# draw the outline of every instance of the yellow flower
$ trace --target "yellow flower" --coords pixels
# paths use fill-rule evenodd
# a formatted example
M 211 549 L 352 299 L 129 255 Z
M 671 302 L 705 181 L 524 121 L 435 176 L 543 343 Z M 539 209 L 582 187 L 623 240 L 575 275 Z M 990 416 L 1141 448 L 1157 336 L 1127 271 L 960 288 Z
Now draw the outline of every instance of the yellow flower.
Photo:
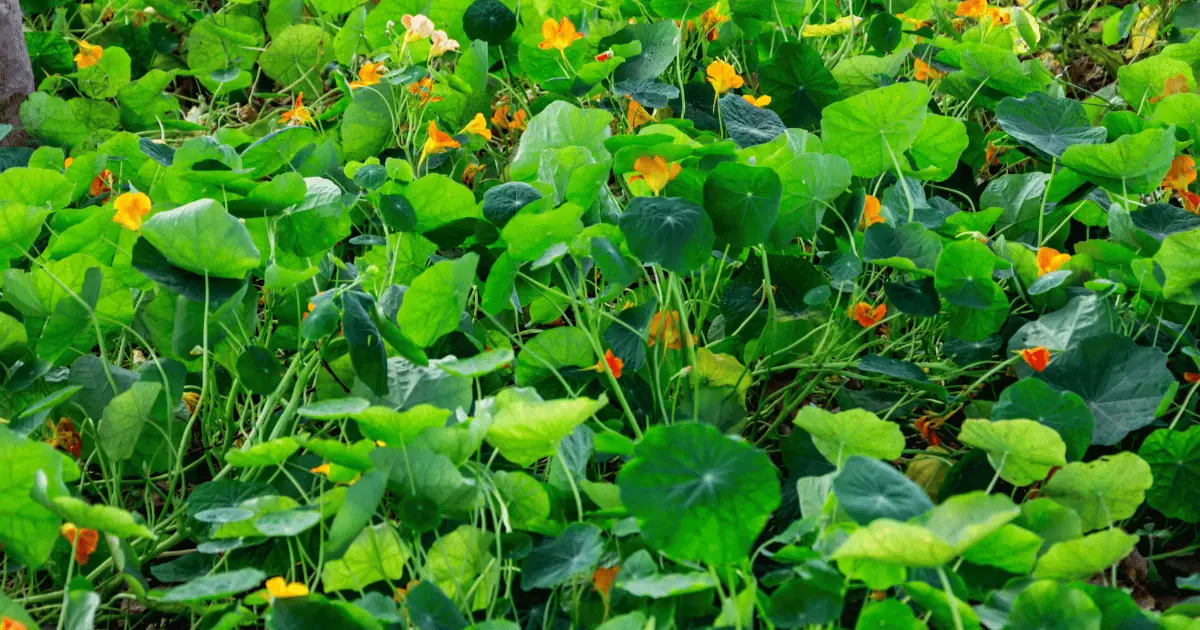
M 860 221 L 860 227 L 864 230 L 872 225 L 885 222 L 885 218 L 881 214 L 881 205 L 879 200 L 872 195 L 866 195 L 862 217 Z
M 757 97 L 750 95 L 743 95 L 742 98 L 750 104 L 760 108 L 768 106 L 772 102 L 772 98 L 768 95 L 764 95 Z
M 324 463 L 316 467 L 310 469 L 310 473 L 315 474 L 320 474 L 324 475 L 328 477 L 330 470 L 330 463 Z
M 447 133 L 440 131 L 437 127 L 436 122 L 430 121 L 428 128 L 428 136 L 423 146 L 421 155 L 418 163 L 418 167 L 422 164 L 429 155 L 442 153 L 449 149 L 460 148 L 460 143 Z
M 103 56 L 103 47 L 89 44 L 86 40 L 79 41 L 79 53 L 73 57 L 79 69 L 87 68 L 96 65 Z
M 946 73 L 937 70 L 927 63 L 918 58 L 914 58 L 914 80 L 921 81 L 936 80 L 945 77 Z
M 487 122 L 482 113 L 477 113 L 473 119 L 466 125 L 462 132 L 473 134 L 483 137 L 487 141 L 492 140 L 492 134 L 487 126 Z
M 353 89 L 379 84 L 381 82 L 382 74 L 387 71 L 382 62 L 375 63 L 367 62 L 361 66 L 358 72 L 359 80 L 355 81 L 349 83 L 350 88 Z
M 473 163 L 465 165 L 462 177 L 463 184 L 469 187 L 473 186 L 476 178 L 482 176 L 486 171 L 486 164 Z
M 717 95 L 723 94 L 731 89 L 741 88 L 745 82 L 736 72 L 733 66 L 722 60 L 718 59 L 709 64 L 706 70 L 708 82 L 712 85 Z
M 295 99 L 294 107 L 290 110 L 283 113 L 280 118 L 280 123 L 299 124 L 307 124 L 312 123 L 313 119 L 310 111 L 302 104 L 303 94 L 301 91 Z
M 143 218 L 148 214 L 151 208 L 151 200 L 146 194 L 139 192 L 121 194 L 114 203 L 116 211 L 113 217 L 113 221 L 132 231 L 139 230 L 143 222 Z
M 459 41 L 449 38 L 446 32 L 442 30 L 436 30 L 432 36 L 432 45 L 429 54 L 430 59 L 438 57 L 449 51 L 457 51 L 460 46 Z
M 1053 248 L 1041 247 L 1037 253 L 1038 277 L 1057 270 L 1065 263 L 1070 260 L 1071 255 L 1059 252 Z
M 265 584 L 266 589 L 270 596 L 275 599 L 279 599 L 305 596 L 309 594 L 309 590 L 304 583 L 296 582 L 289 583 L 282 577 L 277 576 L 267 580 Z
M 957 5 L 955 15 L 960 17 L 981 18 L 987 14 L 988 5 L 986 0 L 964 0 Z
M 64 170 L 68 168 L 73 164 L 74 160 L 74 158 L 70 157 L 66 157 L 64 161 L 64 165 L 63 166 Z
M 421 14 L 415 15 L 405 14 L 401 19 L 401 23 L 406 28 L 406 33 L 404 39 L 404 43 L 410 43 L 434 36 L 435 27 L 434 23 L 427 17 Z
M 576 41 L 584 37 L 582 33 L 577 32 L 575 26 L 567 17 L 563 17 L 558 24 L 552 19 L 545 20 L 542 27 L 543 41 L 538 44 L 539 48 L 546 50 L 553 48 L 563 51 Z
M 680 315 L 678 311 L 659 311 L 652 317 L 648 331 L 648 346 L 653 347 L 660 343 L 664 344 L 668 349 L 681 350 L 684 342 L 680 324 Z M 694 346 L 697 340 L 695 335 L 691 335 L 687 341 L 689 346 Z
M 637 174 L 629 180 L 643 179 L 656 196 L 672 180 L 681 172 L 682 168 L 676 163 L 668 164 L 663 157 L 656 155 L 652 157 L 648 156 L 639 157 L 635 160 L 634 167 Z
M 627 124 L 631 130 L 648 123 L 652 121 L 652 117 L 644 107 L 634 99 L 630 98 L 630 102 L 627 109 Z

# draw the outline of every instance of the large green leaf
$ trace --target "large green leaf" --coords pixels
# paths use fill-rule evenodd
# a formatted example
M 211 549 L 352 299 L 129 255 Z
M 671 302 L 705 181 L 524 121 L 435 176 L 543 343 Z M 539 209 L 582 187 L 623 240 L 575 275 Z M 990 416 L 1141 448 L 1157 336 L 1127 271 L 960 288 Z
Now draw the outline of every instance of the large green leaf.
M 1077 144 L 1098 144 L 1106 141 L 1107 131 L 1102 127 L 1092 127 L 1082 103 L 1072 99 L 1055 97 L 1036 90 L 1024 98 L 1007 97 L 1001 100 L 996 107 L 997 122 L 1004 131 L 1024 146 L 1044 158 L 1059 159 L 1070 146 Z
M 812 405 L 802 408 L 793 421 L 810 434 L 817 449 L 826 459 L 840 467 L 850 456 L 859 455 L 892 461 L 899 457 L 904 445 L 904 437 L 897 424 L 880 419 L 874 414 L 864 409 L 851 409 L 835 414 Z
M 521 572 L 521 588 L 527 590 L 538 588 L 546 589 L 557 587 L 576 577 L 585 576 L 590 577 L 600 560 L 604 551 L 604 542 L 601 530 L 596 526 L 585 523 L 573 523 L 559 536 L 532 549 L 526 557 Z
M 775 469 L 766 454 L 744 443 L 727 438 L 711 426 L 693 423 L 682 423 L 669 426 L 657 426 L 648 431 L 636 449 L 634 458 L 621 469 L 617 481 L 622 502 L 638 520 L 644 539 L 653 547 L 680 558 L 720 565 L 734 563 L 746 558 L 753 543 L 780 502 L 780 493 Z
M 1176 431 L 1169 429 L 1159 429 L 1150 434 L 1137 452 L 1149 466 L 1153 477 L 1153 484 L 1147 493 L 1147 503 L 1168 517 L 1181 519 L 1188 522 L 1200 522 L 1200 426 L 1193 426 L 1185 431 Z
M 1200 304 L 1200 228 L 1168 235 L 1164 238 L 1160 247 L 1153 257 L 1154 263 L 1162 269 L 1165 279 L 1162 286 L 1163 294 L 1167 298 L 1180 303 L 1191 305 Z
M 1027 419 L 1000 420 L 992 422 L 971 418 L 963 423 L 959 438 L 963 443 L 980 448 L 987 452 L 989 461 L 1003 479 L 1016 486 L 1025 486 L 1045 478 L 1052 467 L 1065 465 L 1065 443 L 1054 429 Z
M 260 65 L 262 72 L 282 85 L 289 86 L 297 82 L 300 91 L 308 91 L 314 99 L 321 91 L 321 66 L 328 62 L 332 55 L 332 37 L 318 26 L 304 24 L 290 25 L 275 37 L 260 58 Z
M 486 435 L 487 442 L 499 451 L 504 458 L 521 466 L 529 466 L 538 460 L 554 454 L 560 442 L 569 435 L 581 424 L 607 404 L 607 398 L 602 394 L 599 399 L 581 398 L 544 401 L 533 389 L 521 389 L 514 388 L 501 391 L 495 398 L 494 416 Z
M 1053 580 L 1040 580 L 1029 585 L 1013 600 L 1006 627 L 1017 628 L 1067 628 L 1081 630 L 1101 630 L 1103 614 L 1101 610 L 1086 593 Z
M 904 152 L 912 146 L 918 135 L 927 113 L 927 106 L 930 96 L 928 89 L 919 82 L 905 82 L 862 93 L 833 104 L 824 109 L 821 121 L 822 138 L 828 151 L 844 158 L 850 163 L 854 174 L 861 177 L 873 177 L 898 168 Z
M 1151 467 L 1137 455 L 1128 451 L 1086 462 L 1073 462 L 1060 469 L 1043 488 L 1042 495 L 1070 508 L 1079 514 L 1085 532 L 1109 526 L 1134 514 L 1145 498 L 1145 492 L 1153 486 Z
M 969 140 L 966 128 L 963 122 L 953 117 L 931 114 L 926 117 L 910 150 L 917 170 L 912 170 L 912 175 L 922 180 L 942 181 L 950 177 L 955 171 L 962 153 L 968 148 Z
M 644 263 L 657 263 L 667 270 L 682 274 L 686 274 L 696 270 L 712 256 L 712 249 L 715 236 L 712 221 L 702 208 L 684 198 L 652 197 L 636 197 L 626 208 L 620 217 L 619 224 L 631 251 Z
M 468 525 L 462 525 L 439 538 L 428 548 L 424 571 L 431 581 L 449 597 L 464 603 L 469 610 L 484 609 L 491 601 L 491 590 L 499 582 L 500 568 L 491 552 L 495 547 L 493 534 Z
M 866 524 L 880 518 L 907 520 L 922 514 L 933 507 L 928 495 L 914 482 L 889 465 L 878 460 L 859 456 L 851 456 L 834 479 L 832 486 L 840 505 L 857 523 Z
M 826 67 L 821 55 L 817 49 L 802 42 L 787 42 L 776 48 L 773 55 L 759 66 L 758 75 L 760 86 L 763 92 L 772 96 L 771 107 L 789 127 L 816 128 L 820 122 L 822 110 L 839 99 L 841 94 L 837 81 Z
M 212 199 L 202 199 L 168 211 L 157 213 L 144 223 L 141 230 L 142 236 L 159 251 L 163 253 L 171 264 L 194 273 L 222 278 L 241 279 L 250 270 L 259 266 L 260 254 L 245 226 L 226 211 L 222 204 Z
M 1139 133 L 1122 136 L 1112 143 L 1098 145 L 1078 144 L 1068 147 L 1062 155 L 1062 164 L 1082 175 L 1090 181 L 1114 193 L 1145 194 L 1158 188 L 1169 169 L 1175 153 L 1174 135 L 1166 129 L 1148 129 Z
M 470 253 L 458 259 L 439 262 L 417 276 L 407 290 L 397 316 L 397 322 L 406 337 L 421 347 L 428 347 L 456 328 L 475 278 L 475 269 L 478 262 L 478 254 Z
M 716 235 L 730 245 L 730 253 L 741 251 L 745 246 L 761 244 L 767 240 L 774 225 L 780 206 L 782 195 L 782 185 L 778 174 L 770 168 L 748 166 L 730 162 L 725 162 L 717 165 L 708 175 L 704 183 L 704 207 L 712 221 Z
M 162 391 L 162 384 L 154 382 L 138 381 L 132 387 L 114 398 L 105 409 L 103 417 L 97 428 L 97 444 L 107 456 L 115 460 L 126 460 L 134 455 L 136 445 Z
M 77 76 L 78 85 L 81 92 L 92 98 L 99 99 L 110 99 L 116 96 L 121 88 L 125 87 L 130 82 L 131 74 L 131 60 L 129 54 L 122 48 L 114 46 L 104 47 L 102 56 L 98 62 L 91 66 L 78 71 Z
M 979 341 L 997 332 L 1007 318 L 1009 303 L 1002 289 L 991 277 L 996 260 L 986 245 L 970 239 L 957 241 L 946 246 L 938 258 L 934 274 L 936 292 L 950 304 L 950 332 L 957 337 L 969 341 Z
M 542 154 L 548 150 L 576 146 L 586 149 L 597 163 L 611 156 L 602 142 L 611 135 L 610 125 L 613 115 L 601 109 L 582 109 L 565 101 L 555 101 L 529 120 L 527 129 L 523 133 L 509 166 L 512 178 L 518 181 L 529 181 L 536 177 Z
M 361 530 L 341 557 L 335 560 L 327 560 L 322 570 L 322 587 L 327 592 L 342 590 L 359 590 L 368 585 L 385 579 L 395 581 L 402 577 L 406 563 L 410 555 L 407 547 L 393 528 L 384 523 Z
M 1069 461 L 1080 461 L 1090 445 L 1095 423 L 1091 412 L 1081 397 L 1071 391 L 1057 391 L 1040 379 L 1026 378 L 1006 388 L 992 409 L 991 420 L 1029 419 L 1056 430 L 1066 447 L 1065 457 Z
M 63 457 L 46 444 L 35 442 L 19 437 L 6 427 L 0 427 L 0 541 L 5 551 L 17 561 L 31 567 L 40 567 L 47 559 L 59 535 L 58 529 L 61 521 L 57 515 L 34 500 L 31 495 L 38 472 L 44 473 L 49 490 L 55 494 L 65 493 L 62 482 Z
M 1050 578 L 1062 580 L 1084 580 L 1118 562 L 1130 553 L 1138 540 L 1138 536 L 1127 534 L 1119 529 L 1114 528 L 1088 535 L 1083 538 L 1057 543 L 1051 546 L 1038 561 L 1033 573 L 1034 578 Z
M 382 83 L 353 90 L 352 98 L 343 115 L 340 131 L 341 135 L 341 146 L 346 160 L 362 160 L 376 155 L 394 141 L 395 127 L 393 119 L 393 111 L 396 106 L 392 86 L 388 83 Z

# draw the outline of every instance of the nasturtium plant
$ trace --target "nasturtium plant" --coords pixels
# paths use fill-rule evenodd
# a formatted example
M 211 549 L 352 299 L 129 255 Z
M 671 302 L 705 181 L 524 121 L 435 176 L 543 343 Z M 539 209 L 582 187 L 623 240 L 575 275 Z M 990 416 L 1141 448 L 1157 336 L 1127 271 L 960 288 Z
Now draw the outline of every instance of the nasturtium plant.
M 1200 345 L 1200 192 L 1195 157 L 1200 130 L 1200 4 L 902 0 L 869 4 L 695 0 L 584 3 L 541 0 L 281 0 L 106 2 L 27 0 L 0 16 L 0 216 L 0 626 L 5 630 L 41 627 L 492 628 L 1185 628 L 1197 624 Z

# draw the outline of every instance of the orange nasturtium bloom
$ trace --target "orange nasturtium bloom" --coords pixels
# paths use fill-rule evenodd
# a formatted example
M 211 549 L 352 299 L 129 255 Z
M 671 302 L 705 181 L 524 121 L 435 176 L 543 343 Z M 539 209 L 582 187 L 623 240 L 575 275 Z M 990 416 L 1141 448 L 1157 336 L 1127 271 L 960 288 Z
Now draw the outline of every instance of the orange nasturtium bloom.
M 965 0 L 957 4 L 955 15 L 960 17 L 981 18 L 987 14 L 988 5 L 986 0 Z
M 119 196 L 114 204 L 116 211 L 113 217 L 113 221 L 132 231 L 138 231 L 143 223 L 143 219 L 151 210 L 151 200 L 146 194 L 139 192 L 133 193 L 124 193 Z
M 1184 380 L 1186 383 L 1193 384 L 1200 383 L 1200 373 L 1192 372 L 1185 372 L 1183 375 Z
M 658 311 L 652 318 L 648 331 L 648 345 L 652 347 L 661 342 L 667 347 L 674 350 L 680 350 L 683 346 L 683 336 L 681 332 L 679 311 Z M 693 334 L 688 341 L 689 346 L 696 344 L 696 338 Z
M 763 95 L 756 97 L 749 95 L 743 95 L 742 98 L 750 104 L 760 108 L 766 107 L 772 102 L 772 98 L 767 95 Z
M 522 109 L 517 111 L 513 116 L 510 125 L 510 129 L 515 130 L 525 130 L 527 126 L 528 111 Z
M 421 155 L 418 163 L 418 167 L 422 164 L 429 155 L 442 153 L 450 149 L 460 148 L 460 143 L 447 133 L 440 131 L 437 127 L 436 122 L 430 121 L 428 128 L 428 136 L 423 146 Z
M 475 179 L 481 176 L 485 173 L 487 168 L 486 164 L 471 163 L 466 165 L 463 170 L 462 179 L 463 184 L 469 187 L 473 186 Z
M 605 618 L 609 614 L 611 590 L 620 569 L 620 565 L 615 565 L 611 567 L 601 567 L 596 569 L 593 574 L 592 579 L 593 587 L 600 595 L 605 608 Z
M 1037 252 L 1038 277 L 1057 270 L 1071 258 L 1071 254 L 1061 253 L 1052 248 L 1042 247 Z
M 639 103 L 630 97 L 630 101 L 627 110 L 627 123 L 630 129 L 635 129 L 654 120 L 650 113 Z
M 74 56 L 74 61 L 76 62 L 79 69 L 87 68 L 95 65 L 99 62 L 103 55 L 103 47 L 89 44 L 86 40 L 79 41 L 79 50 L 78 54 Z
M 703 12 L 700 17 L 700 23 L 706 38 L 709 42 L 715 40 L 718 35 L 718 27 L 729 20 L 728 16 L 720 14 L 716 5 Z
M 557 24 L 553 19 L 546 19 L 542 26 L 543 41 L 538 44 L 539 48 L 546 50 L 554 48 L 565 54 L 565 49 L 578 40 L 585 36 L 581 33 L 577 32 L 575 26 L 567 17 L 563 17 Z
M 739 76 L 733 66 L 722 60 L 718 59 L 709 64 L 706 69 L 707 80 L 713 87 L 715 92 L 718 96 L 732 89 L 736 89 L 741 88 L 744 84 L 743 78 Z
M 1149 103 L 1155 103 L 1169 96 L 1177 94 L 1189 93 L 1191 90 L 1185 75 L 1181 73 L 1170 77 L 1164 81 L 1163 91 L 1161 95 L 1149 99 Z
M 887 305 L 882 303 L 877 306 L 873 306 L 865 302 L 859 302 L 850 309 L 848 313 L 849 317 L 857 322 L 862 328 L 869 328 L 877 324 L 885 318 L 887 311 Z
M 1183 203 L 1184 209 L 1195 214 L 1200 214 L 1200 195 L 1187 191 L 1181 191 L 1179 194 Z
M 64 170 L 68 168 L 72 165 L 74 161 L 74 157 L 66 157 L 64 161 L 64 165 L 63 166 Z
M 676 163 L 668 164 L 663 157 L 656 155 L 654 156 L 643 156 L 635 159 L 634 168 L 638 175 L 633 176 L 630 181 L 643 179 L 656 197 L 666 186 L 672 180 L 682 171 L 682 167 Z
M 415 15 L 405 14 L 401 19 L 401 23 L 406 28 L 406 33 L 404 39 L 405 44 L 410 43 L 433 36 L 435 29 L 434 23 L 429 18 L 422 14 Z
M 308 595 L 309 591 L 305 584 L 300 582 L 288 582 L 282 577 L 277 576 L 269 579 L 265 582 L 265 586 L 268 593 L 272 598 L 277 599 L 296 597 L 300 597 Z
M 863 213 L 860 222 L 860 228 L 864 230 L 877 223 L 881 223 L 885 222 L 885 218 L 881 214 L 881 205 L 879 200 L 875 196 L 867 194 L 865 198 Z
M 442 98 L 433 96 L 434 90 L 434 84 L 431 77 L 426 77 L 414 83 L 409 85 L 408 90 L 411 94 L 418 96 L 419 103 L 422 105 L 432 102 L 438 102 L 443 100 Z
M 1021 351 L 1022 358 L 1026 364 L 1036 372 L 1042 372 L 1047 366 L 1051 355 L 1049 350 L 1043 346 L 1039 346 L 1029 349 L 1025 349 Z
M 359 79 L 349 83 L 350 88 L 354 89 L 379 84 L 386 69 L 382 62 L 367 62 L 361 66 L 358 72 Z
M 613 354 L 612 349 L 607 349 L 603 358 L 590 368 L 586 369 L 603 373 L 606 367 L 612 372 L 614 378 L 620 379 L 624 364 L 623 360 Z
M 97 530 L 82 528 L 77 528 L 75 524 L 66 521 L 60 528 L 60 534 L 75 547 L 74 556 L 76 563 L 82 566 L 87 564 L 91 554 L 97 550 L 99 537 Z
M 99 175 L 94 178 L 89 187 L 89 195 L 95 197 L 111 191 L 114 177 L 112 172 L 107 169 L 103 169 Z
M 294 107 L 290 110 L 283 113 L 280 118 L 279 122 L 293 124 L 311 124 L 313 120 L 310 110 L 302 105 L 303 93 L 299 92 L 295 100 Z
M 937 70 L 927 63 L 918 58 L 914 58 L 914 79 L 922 82 L 930 80 L 942 79 L 947 74 Z
M 20 622 L 6 616 L 0 617 L 0 630 L 27 630 L 26 626 Z
M 1195 162 L 1191 156 L 1185 155 L 1180 155 L 1173 159 L 1169 170 L 1162 182 L 1161 187 L 1179 192 L 1187 190 L 1188 186 L 1197 180 L 1197 174 Z
M 74 428 L 70 418 L 63 417 L 56 424 L 47 419 L 45 425 L 51 430 L 51 435 L 45 442 L 49 444 L 54 448 L 58 448 L 76 458 L 80 457 L 82 444 L 81 436 Z
M 475 117 L 469 122 L 463 130 L 463 133 L 468 133 L 478 135 L 482 137 L 487 141 L 492 140 L 492 134 L 487 126 L 487 122 L 482 113 L 476 113 Z
M 498 105 L 493 108 L 491 119 L 492 124 L 497 127 L 503 129 L 509 129 L 509 123 L 508 116 L 509 106 L 507 105 Z

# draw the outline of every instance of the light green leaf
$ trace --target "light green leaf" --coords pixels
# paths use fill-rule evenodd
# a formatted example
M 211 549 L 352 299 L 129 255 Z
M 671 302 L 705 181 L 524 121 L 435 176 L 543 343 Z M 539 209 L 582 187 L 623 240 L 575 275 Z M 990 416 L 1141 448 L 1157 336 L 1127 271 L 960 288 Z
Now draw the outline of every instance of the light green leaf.
M 1122 452 L 1085 463 L 1073 462 L 1060 469 L 1042 490 L 1044 496 L 1073 509 L 1081 516 L 1084 532 L 1108 526 L 1133 515 L 1144 500 L 1146 490 L 1151 488 L 1153 480 L 1150 466 L 1138 455 L 1128 452 Z
M 401 540 L 395 529 L 385 523 L 366 528 L 355 537 L 340 559 L 326 561 L 322 571 L 322 587 L 327 592 L 342 590 L 360 590 L 369 585 L 385 579 L 396 581 L 403 576 L 406 562 L 410 556 L 408 548 Z
M 259 266 L 260 254 L 245 226 L 226 211 L 223 205 L 213 199 L 202 199 L 168 211 L 155 214 L 142 225 L 141 234 L 174 265 L 197 274 L 222 278 L 243 279 L 248 271 Z
M 920 82 L 899 83 L 859 94 L 833 104 L 824 109 L 821 123 L 822 137 L 827 151 L 840 156 L 850 162 L 854 175 L 862 177 L 874 177 L 899 167 L 903 152 L 909 149 L 917 138 L 927 113 L 927 106 L 930 96 L 928 89 Z
M 1127 534 L 1119 529 L 1108 529 L 1078 539 L 1056 543 L 1039 559 L 1032 575 L 1036 578 L 1049 578 L 1065 580 L 1084 580 L 1118 562 L 1132 551 L 1138 540 L 1138 536 Z
M 561 440 L 572 433 L 581 424 L 607 404 L 607 397 L 602 394 L 599 399 L 581 398 L 543 401 L 533 389 L 510 388 L 502 391 L 495 396 L 495 415 L 486 435 L 487 442 L 499 451 L 504 458 L 521 466 L 530 466 L 538 460 L 554 454 Z
M 1003 479 L 1016 486 L 1025 486 L 1045 478 L 1052 467 L 1065 465 L 1065 443 L 1054 429 L 1031 420 L 1017 419 L 991 422 L 979 419 L 968 419 L 963 424 L 959 439 L 963 443 L 980 448 L 987 452 L 989 461 Z
M 876 415 L 864 409 L 852 409 L 835 414 L 815 406 L 809 406 L 800 410 L 793 423 L 810 433 L 818 451 L 827 459 L 839 467 L 849 456 L 858 455 L 887 460 L 898 459 L 905 442 L 898 424 L 879 419 Z
M 475 279 L 475 270 L 479 259 L 477 254 L 469 253 L 461 258 L 439 262 L 426 270 L 416 277 L 406 292 L 397 316 L 397 323 L 406 337 L 421 347 L 426 348 L 457 328 L 460 316 L 467 303 L 468 294 Z

